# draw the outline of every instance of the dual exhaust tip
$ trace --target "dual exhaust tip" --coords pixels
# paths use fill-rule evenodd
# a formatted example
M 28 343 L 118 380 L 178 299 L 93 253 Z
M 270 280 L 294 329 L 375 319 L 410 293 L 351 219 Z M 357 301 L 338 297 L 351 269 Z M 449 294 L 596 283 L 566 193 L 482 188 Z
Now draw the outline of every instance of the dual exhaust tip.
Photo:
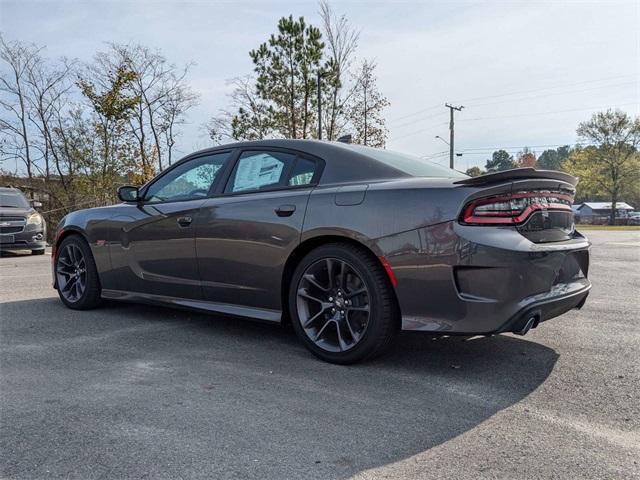
M 539 314 L 532 314 L 527 317 L 522 326 L 519 330 L 513 330 L 515 334 L 523 336 L 527 334 L 532 328 L 536 328 L 539 323 L 540 318 Z

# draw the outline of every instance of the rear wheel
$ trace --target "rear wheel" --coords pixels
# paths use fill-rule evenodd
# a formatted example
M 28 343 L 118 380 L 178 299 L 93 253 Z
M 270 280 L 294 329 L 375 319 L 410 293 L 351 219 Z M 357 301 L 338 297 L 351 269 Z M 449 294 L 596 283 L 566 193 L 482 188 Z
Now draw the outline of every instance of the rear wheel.
M 289 305 L 294 329 L 307 348 L 318 357 L 329 362 L 343 364 L 355 363 L 380 354 L 389 345 L 397 330 L 397 311 L 392 287 L 378 259 L 362 249 L 350 244 L 337 243 L 319 247 L 308 254 L 297 267 L 290 286 Z
M 81 310 L 94 308 L 99 305 L 101 289 L 95 263 L 90 248 L 83 238 L 77 235 L 73 235 L 64 239 L 58 248 L 55 263 L 55 271 L 57 287 L 60 298 L 67 307 Z

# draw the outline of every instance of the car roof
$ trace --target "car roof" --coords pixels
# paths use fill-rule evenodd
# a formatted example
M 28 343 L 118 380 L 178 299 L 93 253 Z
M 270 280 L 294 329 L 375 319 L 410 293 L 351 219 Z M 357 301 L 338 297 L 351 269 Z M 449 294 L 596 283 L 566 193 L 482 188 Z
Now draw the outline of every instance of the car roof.
M 377 160 L 363 152 L 354 151 L 344 144 L 339 142 L 323 141 L 304 139 L 270 139 L 262 140 L 237 142 L 201 150 L 190 155 L 186 158 L 206 153 L 233 148 L 280 148 L 292 150 L 305 154 L 323 159 L 326 163 L 320 182 L 321 184 L 378 180 L 411 177 L 409 174 Z

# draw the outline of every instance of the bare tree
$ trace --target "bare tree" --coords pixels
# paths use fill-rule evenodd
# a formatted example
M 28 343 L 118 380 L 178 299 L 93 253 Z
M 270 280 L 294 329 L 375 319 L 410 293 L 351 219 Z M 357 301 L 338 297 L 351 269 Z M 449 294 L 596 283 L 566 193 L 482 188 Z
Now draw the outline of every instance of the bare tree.
M 357 48 L 360 32 L 351 27 L 345 15 L 338 16 L 333 11 L 327 0 L 320 0 L 320 13 L 325 44 L 327 60 L 324 67 L 323 82 L 325 92 L 323 102 L 327 119 L 324 123 L 325 135 L 328 140 L 334 140 L 340 136 L 342 130 L 349 120 L 345 117 L 346 107 L 353 89 L 345 88 L 348 80 L 348 73 L 352 65 L 353 57 Z
M 183 76 L 172 76 L 170 80 L 166 98 L 162 105 L 160 112 L 160 130 L 163 134 L 166 148 L 166 157 L 169 166 L 172 164 L 173 150 L 177 137 L 180 133 L 178 127 L 185 123 L 185 112 L 198 104 L 198 95 L 187 86 L 182 83 Z
M 218 144 L 225 140 L 256 140 L 279 135 L 274 120 L 273 110 L 260 98 L 255 89 L 255 79 L 249 76 L 233 78 L 227 83 L 234 88 L 229 95 L 230 108 L 236 113 L 224 109 L 215 117 L 209 120 L 205 127 L 209 137 L 214 143 Z
M 155 172 L 156 163 L 159 170 L 163 169 L 166 163 L 170 164 L 178 126 L 183 123 L 186 112 L 197 103 L 197 95 L 190 89 L 185 80 L 192 64 L 179 67 L 167 61 L 160 51 L 151 49 L 139 44 L 118 44 L 112 43 L 106 52 L 100 53 L 100 61 L 113 69 L 120 65 L 126 65 L 135 75 L 135 79 L 132 83 L 132 88 L 139 100 L 129 120 L 130 129 L 136 140 L 139 158 L 144 176 L 149 177 Z
M 26 82 L 29 93 L 27 97 L 30 111 L 30 120 L 38 134 L 38 140 L 34 142 L 34 146 L 39 149 L 44 162 L 44 169 L 45 179 L 49 180 L 51 173 L 51 166 L 52 158 L 56 153 L 53 147 L 52 128 L 55 115 L 60 113 L 69 100 L 69 92 L 73 85 L 70 79 L 73 66 L 72 62 L 64 61 L 50 68 L 44 61 L 32 63 L 27 71 Z
M 382 111 L 389 105 L 387 98 L 383 96 L 377 88 L 375 73 L 376 64 L 365 59 L 356 75 L 354 91 L 349 106 L 349 115 L 351 123 L 355 131 L 354 143 L 383 148 L 386 143 L 387 131 Z
M 32 180 L 35 164 L 31 147 L 31 134 L 29 122 L 29 108 L 27 79 L 30 71 L 37 64 L 41 63 L 40 53 L 41 49 L 32 44 L 28 44 L 18 41 L 8 42 L 0 35 L 0 57 L 9 69 L 8 73 L 0 75 L 0 103 L 3 113 L 0 117 L 0 154 L 4 157 L 18 159 L 25 164 L 28 178 Z

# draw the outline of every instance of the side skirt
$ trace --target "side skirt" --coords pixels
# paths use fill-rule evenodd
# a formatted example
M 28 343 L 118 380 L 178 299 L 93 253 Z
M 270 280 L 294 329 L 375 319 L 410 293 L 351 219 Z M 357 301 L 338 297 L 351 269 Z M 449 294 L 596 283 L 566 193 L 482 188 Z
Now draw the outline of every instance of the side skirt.
M 250 318 L 268 322 L 281 323 L 282 312 L 278 310 L 263 309 L 223 303 L 219 303 L 201 300 L 180 298 L 167 296 L 125 291 L 107 289 L 103 289 L 101 295 L 104 299 L 142 303 L 183 308 L 200 311 Z

